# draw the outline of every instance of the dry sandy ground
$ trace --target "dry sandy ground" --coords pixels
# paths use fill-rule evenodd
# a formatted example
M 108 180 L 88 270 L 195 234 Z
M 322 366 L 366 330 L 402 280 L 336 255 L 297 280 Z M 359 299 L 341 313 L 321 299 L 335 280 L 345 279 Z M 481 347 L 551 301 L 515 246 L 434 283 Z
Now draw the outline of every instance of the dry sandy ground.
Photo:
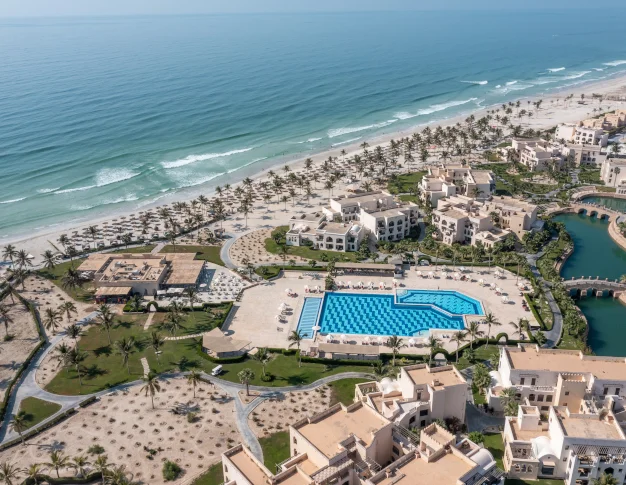
M 234 264 L 238 266 L 244 266 L 243 261 L 246 258 L 251 261 L 258 263 L 272 264 L 270 263 L 283 264 L 282 256 L 267 252 L 265 248 L 265 239 L 271 237 L 272 228 L 266 228 L 264 229 L 256 230 L 237 239 L 229 249 L 229 255 Z M 290 254 L 288 254 L 286 261 L 293 259 L 298 262 L 306 261 L 303 258 Z
M 4 399 L 5 392 L 10 382 L 15 376 L 19 368 L 25 361 L 32 350 L 36 347 L 39 342 L 39 338 L 35 323 L 30 313 L 18 299 L 13 303 L 8 295 L 1 303 L 9 308 L 9 316 L 11 321 L 8 324 L 8 334 L 13 336 L 13 339 L 9 341 L 4 341 L 0 343 L 0 399 Z M 2 323 L 0 332 L 4 339 L 5 331 L 5 327 Z
M 275 398 L 269 399 L 263 402 L 250 414 L 248 419 L 250 427 L 256 435 L 260 438 L 279 431 L 287 431 L 289 424 L 296 422 L 304 418 L 321 412 L 329 407 L 331 396 L 331 392 L 329 386 L 324 386 L 311 391 L 285 393 L 282 398 Z
M 24 468 L 34 463 L 46 463 L 50 450 L 59 449 L 69 457 L 85 454 L 91 445 L 98 444 L 104 448 L 110 462 L 119 465 L 124 464 L 135 473 L 135 479 L 151 485 L 165 483 L 162 476 L 162 464 L 166 459 L 177 462 L 186 473 L 178 480 L 170 483 L 179 483 L 201 472 L 220 460 L 220 453 L 241 441 L 235 422 L 234 405 L 231 397 L 223 398 L 222 392 L 203 382 L 196 389 L 197 398 L 193 398 L 192 387 L 183 379 L 173 379 L 161 384 L 161 391 L 155 398 L 156 409 L 152 410 L 149 397 L 139 392 L 140 387 L 134 387 L 127 393 L 117 393 L 103 397 L 100 401 L 82 410 L 75 416 L 28 441 L 26 446 L 17 446 L 0 453 L 0 462 L 7 460 Z M 186 416 L 176 415 L 170 412 L 177 402 L 188 406 L 188 410 L 198 409 L 197 422 L 188 423 Z M 151 461 L 145 448 L 158 451 Z M 72 475 L 73 471 L 68 469 L 61 472 L 64 476 Z M 88 455 L 90 461 L 95 460 L 95 456 Z

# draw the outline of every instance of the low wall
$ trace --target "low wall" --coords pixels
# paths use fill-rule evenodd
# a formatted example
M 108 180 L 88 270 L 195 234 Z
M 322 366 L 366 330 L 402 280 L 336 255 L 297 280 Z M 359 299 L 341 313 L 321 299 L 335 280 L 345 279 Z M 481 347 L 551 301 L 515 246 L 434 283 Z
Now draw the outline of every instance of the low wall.
M 618 229 L 616 219 L 614 219 L 610 222 L 608 231 L 610 236 L 613 240 L 619 246 L 626 251 L 626 237 L 623 236 Z

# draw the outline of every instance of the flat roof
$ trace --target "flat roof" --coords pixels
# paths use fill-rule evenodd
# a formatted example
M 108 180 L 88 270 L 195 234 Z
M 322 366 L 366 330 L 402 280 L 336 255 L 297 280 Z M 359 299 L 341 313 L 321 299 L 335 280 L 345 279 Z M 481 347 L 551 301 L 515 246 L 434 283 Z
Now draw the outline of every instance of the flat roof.
M 347 223 L 327 222 L 323 222 L 318 229 L 319 231 L 323 231 L 331 233 L 341 234 L 345 234 L 351 230 L 354 225 L 360 225 L 357 223 Z
M 203 339 L 202 343 L 203 347 L 217 353 L 238 352 L 250 345 L 250 341 L 232 339 L 231 337 L 225 336 L 219 328 L 216 328 L 203 335 Z
M 337 202 L 341 205 L 355 204 L 361 202 L 370 201 L 374 201 L 378 200 L 383 197 L 391 197 L 391 195 L 378 190 L 377 192 L 372 192 L 365 194 L 353 196 L 346 197 L 334 198 L 332 200 Z
M 456 485 L 458 479 L 475 467 L 471 465 L 461 458 L 451 453 L 446 453 L 440 458 L 432 462 L 428 462 L 419 457 L 414 458 L 407 463 L 396 469 L 395 473 L 391 476 L 377 482 L 377 485 L 415 485 L 422 484 L 426 485 L 435 484 L 444 484 Z
M 387 264 L 367 263 L 358 263 L 342 262 L 338 262 L 334 264 L 336 269 L 350 269 L 377 270 L 384 271 L 395 270 L 395 265 L 391 264 Z
M 548 436 L 548 432 L 541 429 L 531 429 L 523 430 L 519 428 L 519 424 L 516 417 L 511 420 L 511 429 L 513 433 L 515 440 L 528 442 L 535 438 L 542 436 Z
M 557 350 L 543 351 L 538 352 L 535 348 L 524 348 L 512 351 L 505 348 L 514 369 L 521 370 L 537 370 L 568 373 L 592 373 L 596 378 L 622 381 L 626 381 L 626 358 L 603 358 L 584 356 L 581 352 L 561 351 Z
M 624 440 L 617 428 L 617 421 L 613 422 L 609 422 L 594 415 L 590 419 L 590 415 L 584 416 L 568 416 L 564 413 L 560 412 L 556 414 L 564 428 L 566 436 L 591 439 Z
M 468 213 L 457 209 L 448 207 L 449 208 L 437 209 L 434 212 L 438 213 L 438 215 L 447 217 L 459 220 L 464 218 L 469 217 Z
M 84 260 L 78 268 L 79 271 L 99 271 L 106 262 L 113 255 L 105 253 L 97 253 L 93 254 L 90 254 L 85 261 Z
M 379 355 L 380 351 L 379 346 L 361 345 L 340 344 L 324 343 L 319 343 L 319 351 L 334 353 L 351 354 L 375 355 Z
M 443 387 L 461 384 L 466 384 L 466 381 L 458 376 L 454 369 L 454 368 L 433 372 L 424 367 L 425 368 L 408 369 L 404 368 L 408 375 L 416 385 L 423 384 L 427 384 L 436 387 Z M 435 386 L 432 384 L 436 380 L 440 383 Z
M 196 283 L 204 266 L 204 261 L 200 260 L 195 261 L 172 261 L 172 269 L 164 284 L 169 285 L 192 285 Z
M 125 296 L 132 292 L 132 287 L 128 286 L 123 286 L 107 287 L 99 287 L 96 291 L 95 296 Z
M 196 252 L 182 252 L 178 253 L 157 253 L 161 257 L 165 257 L 166 260 L 174 262 L 179 261 L 190 261 L 195 259 Z M 184 250 L 184 245 L 183 248 Z
M 315 421 L 307 423 L 296 429 L 322 453 L 329 458 L 333 457 L 339 452 L 338 443 L 354 435 L 364 442 L 367 447 L 372 443 L 372 435 L 390 423 L 374 410 L 362 404 L 349 411 L 338 406 L 335 411 Z
M 245 476 L 248 481 L 254 485 L 266 485 L 270 483 L 269 477 L 248 455 L 242 448 L 242 449 L 228 456 L 231 461 L 241 473 Z

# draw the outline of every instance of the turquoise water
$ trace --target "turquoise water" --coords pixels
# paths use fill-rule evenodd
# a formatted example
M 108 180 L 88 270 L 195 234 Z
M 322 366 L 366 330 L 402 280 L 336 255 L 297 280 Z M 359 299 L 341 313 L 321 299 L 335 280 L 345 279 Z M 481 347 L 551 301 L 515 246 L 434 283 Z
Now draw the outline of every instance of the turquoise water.
M 323 333 L 342 334 L 417 336 L 432 328 L 452 330 L 459 330 L 465 327 L 462 316 L 445 313 L 435 307 L 424 303 L 437 303 L 444 307 L 451 309 L 470 308 L 469 300 L 463 299 L 453 292 L 439 292 L 421 292 L 420 303 L 408 303 L 396 304 L 393 295 L 360 294 L 340 293 L 327 293 L 324 297 L 319 322 Z M 426 293 L 430 294 L 430 302 L 426 297 Z M 479 306 L 479 302 L 473 301 Z
M 322 303 L 323 298 L 305 298 L 304 304 L 299 319 L 297 329 L 304 334 L 306 338 L 312 338 L 314 333 L 313 328 L 317 322 L 320 307 Z
M 440 290 L 436 291 L 426 290 L 402 289 L 397 291 L 397 303 L 404 304 L 430 304 L 449 313 L 460 315 L 463 314 L 471 314 L 482 315 L 484 314 L 481 302 L 455 291 L 450 291 Z
M 626 199 L 621 199 L 608 197 L 594 196 L 590 196 L 592 197 L 587 197 L 583 200 L 585 203 L 598 204 L 608 208 L 622 212 L 626 212 Z
M 614 243 L 608 234 L 608 222 L 581 215 L 569 214 L 555 216 L 555 220 L 564 222 L 573 239 L 575 246 L 575 251 L 565 264 L 560 274 L 567 279 L 578 276 L 596 276 L 613 279 L 617 278 L 626 273 L 626 252 Z M 581 299 L 577 303 L 587 318 L 589 326 L 588 344 L 597 355 L 626 356 L 626 307 L 618 301 L 610 298 L 594 298 L 590 297 Z
M 1 67 L 0 72 L 0 238 L 32 234 L 62 223 L 75 223 L 169 199 L 173 195 L 204 193 L 276 163 L 360 140 L 515 99 L 618 75 L 626 69 L 626 58 L 621 29 L 590 21 L 587 16 L 570 9 L 561 11 L 389 12 L 320 14 L 121 17 L 0 20 Z M 612 11 L 610 25 L 624 24 L 626 11 Z M 580 32 L 585 32 L 585 42 L 578 42 Z

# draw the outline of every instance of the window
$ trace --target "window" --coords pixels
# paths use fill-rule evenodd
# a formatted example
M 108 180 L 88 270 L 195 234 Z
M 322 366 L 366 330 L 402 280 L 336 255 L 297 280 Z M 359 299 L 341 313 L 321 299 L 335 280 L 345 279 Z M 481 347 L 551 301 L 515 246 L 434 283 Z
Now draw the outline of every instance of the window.
M 422 420 L 420 424 L 420 427 L 422 427 L 426 426 L 426 420 Z
M 535 396 L 534 394 L 530 394 L 529 397 L 529 401 L 535 401 Z
M 537 401 L 539 402 L 543 402 L 544 400 L 544 395 L 538 395 L 537 397 Z
M 569 391 L 565 391 L 564 395 L 567 396 L 570 394 Z
M 294 435 L 293 440 L 293 444 L 297 444 L 297 439 Z
M 608 387 L 607 389 L 606 387 L 603 392 L 603 395 L 607 395 L 609 391 Z
M 547 397 L 546 395 L 546 402 L 552 402 L 553 398 L 553 396 L 552 395 L 548 395 Z
M 426 416 L 428 415 L 428 411 L 427 409 L 425 410 L 420 410 L 420 416 Z
M 534 386 L 536 382 L 536 380 L 537 379 L 533 378 L 531 380 L 531 385 Z
M 399 456 L 400 454 L 400 453 L 397 447 L 395 446 L 393 446 L 392 449 L 393 453 Z
M 228 468 L 227 465 L 224 465 L 224 472 L 228 473 L 226 472 L 228 472 Z
M 522 377 L 520 380 L 520 384 L 523 385 L 524 385 L 525 381 L 525 378 Z
M 615 393 L 615 395 L 619 395 L 621 390 L 620 388 L 616 388 Z
M 409 421 L 409 425 L 413 424 L 415 422 L 416 418 L 414 415 L 413 417 L 411 417 Z

